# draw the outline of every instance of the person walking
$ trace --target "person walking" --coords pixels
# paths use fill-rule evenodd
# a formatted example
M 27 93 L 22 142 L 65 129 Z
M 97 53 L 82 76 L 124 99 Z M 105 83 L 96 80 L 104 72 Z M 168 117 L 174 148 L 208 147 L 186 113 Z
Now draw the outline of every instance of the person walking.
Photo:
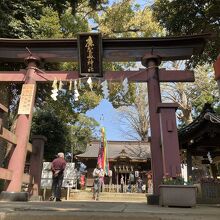
M 51 165 L 52 175 L 52 197 L 51 195 L 50 200 L 57 201 L 61 201 L 61 189 L 64 175 L 64 171 L 66 167 L 66 162 L 64 158 L 64 153 L 60 152 L 59 154 L 58 152 L 57 158 L 53 160 Z
M 99 200 L 99 195 L 102 182 L 102 180 L 104 176 L 104 172 L 100 165 L 98 163 L 97 165 L 93 172 L 94 182 L 93 197 L 94 200 Z

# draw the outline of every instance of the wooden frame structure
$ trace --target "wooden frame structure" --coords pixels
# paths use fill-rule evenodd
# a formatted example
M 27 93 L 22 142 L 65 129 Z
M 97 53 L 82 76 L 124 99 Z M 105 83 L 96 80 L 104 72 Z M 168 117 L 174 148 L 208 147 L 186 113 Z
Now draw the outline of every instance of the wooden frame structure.
M 45 137 L 41 136 L 34 136 L 32 139 L 32 144 L 28 142 L 26 147 L 26 151 L 31 153 L 30 161 L 31 159 L 30 168 L 30 174 L 26 174 L 23 170 L 21 177 L 21 183 L 29 184 L 28 185 L 28 190 L 31 196 L 39 196 L 40 187 L 41 173 L 41 168 L 43 160 L 43 156 L 44 142 L 46 141 Z M 18 142 L 17 137 L 14 133 L 3 127 L 2 122 L 2 118 L 3 114 L 8 113 L 8 109 L 0 103 L 0 138 L 10 143 L 14 146 L 16 146 Z M 14 171 L 10 169 L 2 168 L 0 168 L 0 179 L 3 179 L 8 181 L 12 181 L 14 173 Z M 16 196 L 14 195 L 12 199 L 13 200 L 17 200 Z M 3 193 L 3 195 L 1 199 L 6 199 Z M 25 199 L 29 197 L 27 196 L 23 197 L 21 198 Z

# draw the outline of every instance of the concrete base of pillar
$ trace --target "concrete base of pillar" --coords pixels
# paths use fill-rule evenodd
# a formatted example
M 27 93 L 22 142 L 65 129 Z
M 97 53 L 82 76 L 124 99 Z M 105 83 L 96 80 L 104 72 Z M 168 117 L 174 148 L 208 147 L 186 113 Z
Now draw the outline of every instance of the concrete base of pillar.
M 26 192 L 12 192 L 2 191 L 0 195 L 0 201 L 28 201 L 28 193 Z
M 147 198 L 147 204 L 152 205 L 159 205 L 159 196 L 157 195 L 148 195 Z

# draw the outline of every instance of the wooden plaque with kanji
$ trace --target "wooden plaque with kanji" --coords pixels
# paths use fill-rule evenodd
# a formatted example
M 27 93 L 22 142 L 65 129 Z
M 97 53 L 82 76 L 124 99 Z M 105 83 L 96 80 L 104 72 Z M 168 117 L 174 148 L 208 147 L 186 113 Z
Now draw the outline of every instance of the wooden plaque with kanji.
M 29 114 L 31 113 L 31 109 L 33 105 L 32 102 L 33 104 L 33 98 L 35 91 L 36 87 L 35 84 L 24 84 L 22 87 L 22 93 L 21 91 L 20 101 L 19 105 L 18 114 Z

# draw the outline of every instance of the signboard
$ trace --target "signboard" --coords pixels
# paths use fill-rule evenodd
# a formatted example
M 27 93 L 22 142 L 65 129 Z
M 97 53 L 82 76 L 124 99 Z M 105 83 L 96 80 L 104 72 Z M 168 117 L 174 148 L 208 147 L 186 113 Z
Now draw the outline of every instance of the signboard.
M 75 163 L 67 163 L 66 166 L 66 168 L 64 172 L 64 177 L 62 187 L 75 187 L 77 179 L 77 172 L 75 168 Z M 52 184 L 52 175 L 51 166 L 51 162 L 44 162 L 43 165 L 42 173 L 41 178 L 41 188 L 51 188 Z
M 87 77 L 91 76 L 102 77 L 102 45 L 101 34 L 99 33 L 83 33 L 78 35 L 78 40 L 77 42 L 79 58 L 79 72 L 81 76 L 87 76 Z
M 31 109 L 33 106 L 33 100 L 34 102 L 33 98 L 35 93 L 36 88 L 35 84 L 23 84 L 22 89 L 21 95 L 20 98 L 19 106 L 18 110 L 18 114 L 29 114 L 31 113 Z

